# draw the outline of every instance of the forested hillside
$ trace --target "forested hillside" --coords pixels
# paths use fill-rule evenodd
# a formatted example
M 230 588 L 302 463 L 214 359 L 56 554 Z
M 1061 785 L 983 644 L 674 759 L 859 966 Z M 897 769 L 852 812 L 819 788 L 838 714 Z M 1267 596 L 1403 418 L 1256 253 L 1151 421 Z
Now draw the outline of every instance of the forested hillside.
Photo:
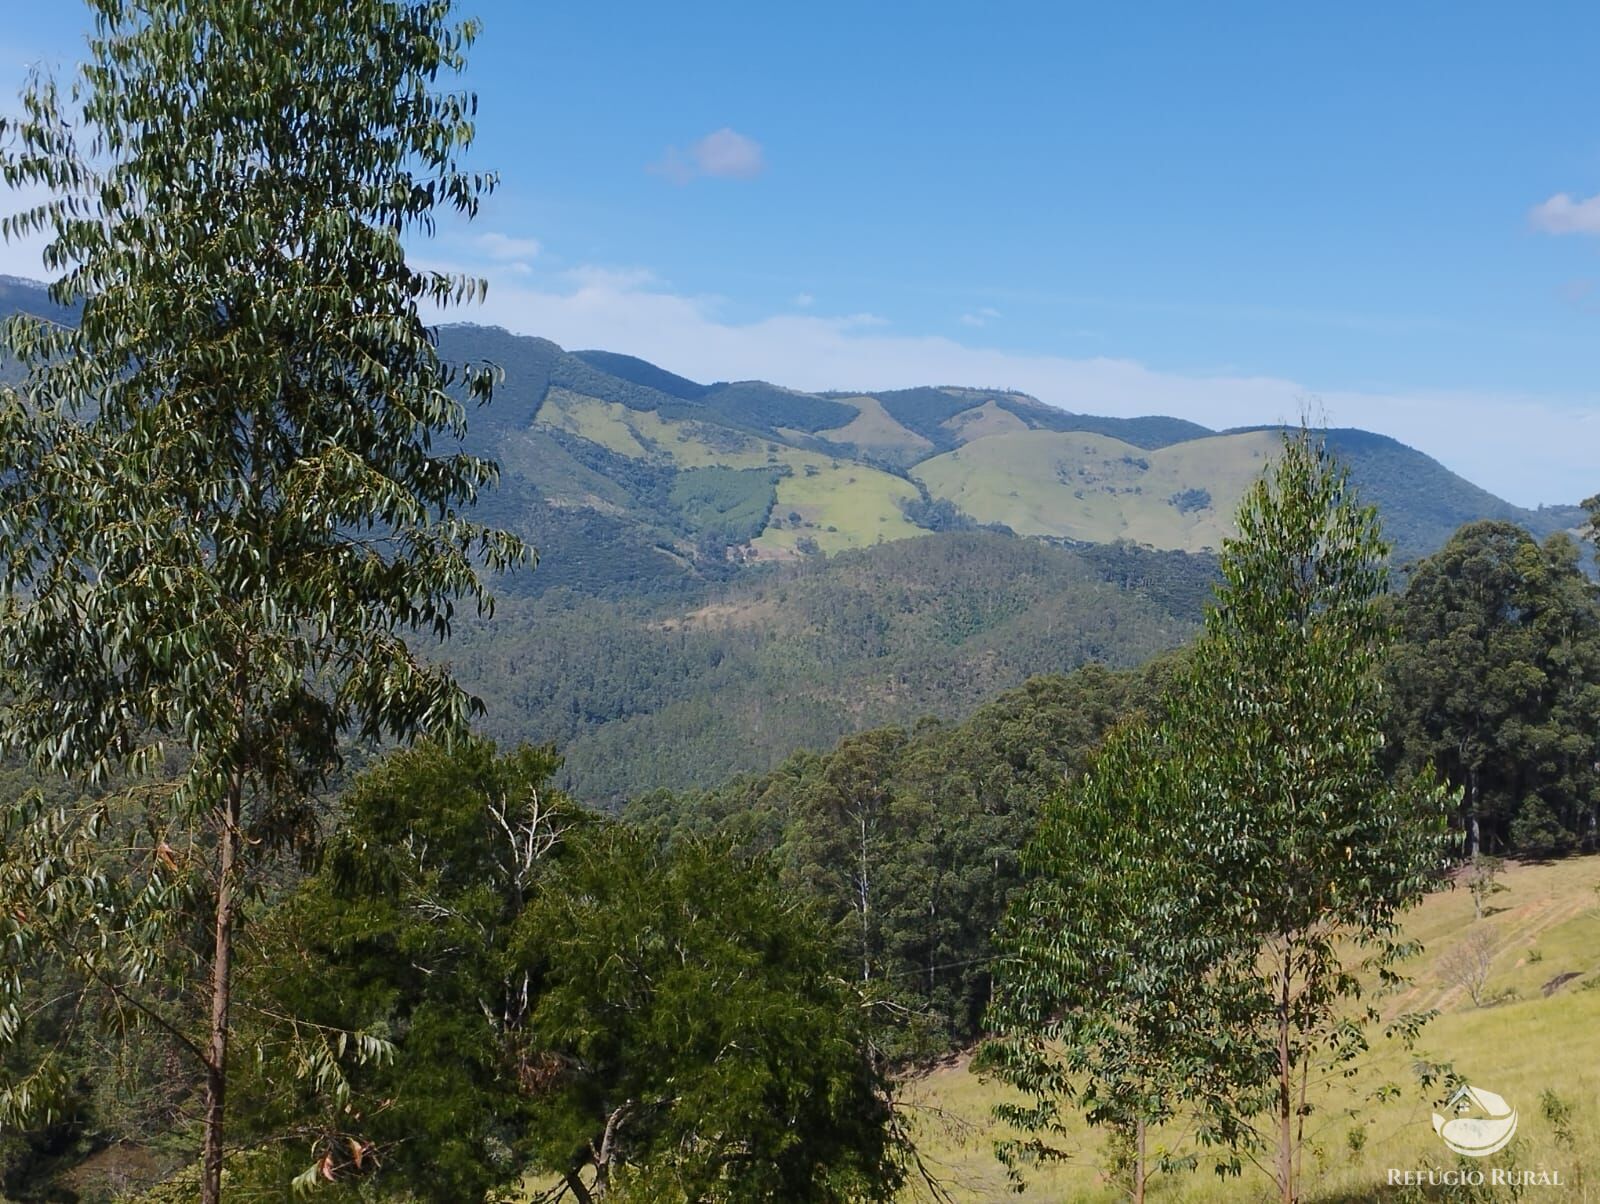
M 1191 636 L 1215 576 L 1212 549 L 1231 533 L 1233 503 L 1281 446 L 1275 427 L 1218 433 L 1172 418 L 1113 419 L 1067 412 L 1018 394 L 951 387 L 812 396 L 759 382 L 701 385 L 624 354 L 564 351 L 549 341 L 466 324 L 441 329 L 441 354 L 504 372 L 491 404 L 469 409 L 466 450 L 498 460 L 502 477 L 475 505 L 478 517 L 532 540 L 540 562 L 497 581 L 501 604 L 492 622 L 464 618 L 449 658 L 489 706 L 484 727 L 502 740 L 552 741 L 566 752 L 565 781 L 585 799 L 610 804 L 646 788 L 708 786 L 736 772 L 765 770 L 797 748 L 824 748 L 848 733 L 929 713 L 951 720 L 1034 672 L 1064 672 L 1091 661 L 1129 667 Z M 1541 535 L 1580 522 L 1580 510 L 1519 511 L 1386 436 L 1338 429 L 1327 437 L 1381 513 L 1400 562 L 1436 549 L 1464 520 L 1499 518 Z M 71 319 L 26 281 L 0 286 L 0 310 L 26 309 Z
M 448 653 L 458 673 L 488 704 L 482 728 L 502 741 L 553 741 L 565 754 L 564 780 L 579 797 L 608 805 L 655 787 L 707 787 L 740 772 L 769 769 L 797 748 L 824 749 L 851 732 L 930 715 L 952 720 L 1035 673 L 1066 672 L 1090 662 L 1129 668 L 1190 639 L 1216 573 L 1212 558 L 1115 546 L 1065 549 L 988 532 L 951 532 L 756 571 L 719 587 L 654 599 L 596 599 L 563 589 L 502 601 L 492 622 L 463 624 Z

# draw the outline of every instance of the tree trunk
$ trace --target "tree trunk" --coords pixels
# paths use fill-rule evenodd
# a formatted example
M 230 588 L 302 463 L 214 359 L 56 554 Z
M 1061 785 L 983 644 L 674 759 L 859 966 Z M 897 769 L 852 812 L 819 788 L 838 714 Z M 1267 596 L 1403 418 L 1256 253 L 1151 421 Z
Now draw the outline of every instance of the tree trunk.
M 1142 1116 L 1135 1123 L 1135 1138 L 1133 1192 L 1133 1204 L 1144 1204 L 1147 1175 L 1146 1165 L 1147 1157 L 1147 1123 Z
M 1470 859 L 1477 856 L 1481 850 L 1481 837 L 1478 810 L 1479 805 L 1478 776 L 1477 770 L 1474 766 L 1469 772 L 1469 788 L 1468 792 L 1469 806 L 1467 858 Z
M 202 1204 L 220 1204 L 223 1161 L 224 1118 L 234 922 L 236 906 L 235 890 L 240 831 L 242 784 L 237 775 L 230 782 L 223 806 L 218 809 L 219 843 L 214 949 L 211 982 L 211 1021 L 206 1067 L 206 1089 L 202 1175 Z
M 866 811 L 863 807 L 859 814 L 860 838 L 858 887 L 863 977 L 863 982 L 869 982 L 871 977 L 870 906 L 868 827 Z
M 596 1175 L 594 1183 L 588 1194 L 590 1200 L 599 1201 L 608 1194 L 610 1169 L 617 1156 L 620 1129 L 624 1120 L 633 1107 L 631 1098 L 610 1113 L 607 1120 L 599 1148 L 595 1152 Z
M 1276 1170 L 1281 1204 L 1294 1204 L 1293 1146 L 1293 1089 L 1289 1039 L 1290 1031 L 1290 940 L 1286 935 L 1283 940 L 1280 976 L 1281 987 L 1277 1010 L 1278 1046 L 1278 1144 Z
M 1304 1159 L 1306 1146 L 1305 1131 L 1310 1064 L 1310 1057 L 1302 1058 L 1300 1069 L 1299 1104 L 1296 1122 L 1296 1132 L 1295 1177 L 1297 1182 L 1302 1178 L 1304 1169 Z

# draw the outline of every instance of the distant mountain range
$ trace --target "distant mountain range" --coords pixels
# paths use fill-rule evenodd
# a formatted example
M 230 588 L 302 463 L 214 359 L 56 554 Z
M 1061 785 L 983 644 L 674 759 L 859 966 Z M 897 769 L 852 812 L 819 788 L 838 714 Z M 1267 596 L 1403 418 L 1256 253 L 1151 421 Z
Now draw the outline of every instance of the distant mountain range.
M 472 413 L 468 445 L 502 463 L 504 483 L 483 504 L 484 516 L 530 537 L 542 550 L 542 568 L 528 583 L 538 591 L 559 583 L 595 592 L 671 589 L 675 578 L 725 576 L 730 565 L 789 560 L 926 535 L 929 531 L 984 526 L 1068 544 L 1126 541 L 1155 550 L 1212 551 L 1232 532 L 1232 511 L 1281 443 L 1277 427 L 1217 431 L 1174 417 L 1112 418 L 1069 412 L 1016 392 L 945 386 L 868 393 L 805 393 L 761 381 L 696 383 L 632 356 L 606 351 L 565 351 L 552 342 L 485 327 L 457 324 L 440 329 L 440 352 L 449 359 L 493 362 L 506 372 L 493 404 Z M 1363 494 L 1378 506 L 1399 561 L 1429 553 L 1465 521 L 1488 517 L 1514 520 L 1540 535 L 1581 524 L 1578 506 L 1526 510 L 1502 500 L 1393 439 L 1361 430 L 1327 431 L 1329 443 L 1350 465 Z M 18 308 L 63 317 L 36 283 L 0 277 L 0 314 Z
M 1091 661 L 1128 667 L 1187 641 L 1196 629 L 1237 500 L 1280 446 L 1276 427 L 1216 432 L 1174 417 L 1110 418 L 1068 412 L 1015 392 L 956 387 L 813 395 L 758 381 L 698 384 L 626 354 L 564 351 L 552 342 L 477 326 L 445 326 L 439 336 L 445 358 L 493 362 L 506 372 L 493 403 L 470 414 L 467 448 L 501 462 L 502 482 L 479 502 L 479 518 L 523 533 L 540 548 L 538 569 L 496 582 L 503 603 L 493 623 L 465 622 L 443 654 L 489 708 L 483 727 L 500 740 L 554 741 L 568 757 L 568 785 L 590 800 L 611 805 L 655 787 L 711 786 L 740 771 L 768 769 L 797 747 L 825 748 L 851 731 L 931 714 L 950 721 L 1035 673 L 1067 670 Z M 1463 480 L 1420 452 L 1369 431 L 1331 430 L 1327 437 L 1381 513 L 1399 561 L 1430 553 L 1466 520 L 1508 518 L 1541 535 L 1581 523 L 1578 506 L 1522 510 Z M 0 315 L 19 309 L 68 320 L 33 283 L 0 278 Z
M 497 362 L 508 375 L 495 403 L 474 417 L 473 448 L 499 457 L 507 473 L 495 510 L 546 548 L 543 586 L 592 580 L 600 557 L 633 581 L 696 571 L 728 555 L 745 562 L 783 560 L 926 535 L 928 531 L 981 525 L 1071 544 L 1132 543 L 1155 550 L 1210 551 L 1233 533 L 1232 514 L 1242 494 L 1276 452 L 1281 430 L 1266 426 L 1219 432 L 1173 417 L 1112 418 L 1068 412 L 1020 393 L 948 386 L 870 393 L 806 393 L 759 381 L 698 384 L 633 357 L 604 351 L 566 352 L 551 342 L 484 327 L 454 326 L 441 330 L 441 350 L 452 357 Z M 1581 524 L 1577 505 L 1526 510 L 1504 501 L 1391 438 L 1358 429 L 1328 430 L 1329 445 L 1348 462 L 1364 496 L 1378 506 L 1399 562 L 1433 552 L 1461 523 L 1480 518 L 1510 519 L 1541 535 Z

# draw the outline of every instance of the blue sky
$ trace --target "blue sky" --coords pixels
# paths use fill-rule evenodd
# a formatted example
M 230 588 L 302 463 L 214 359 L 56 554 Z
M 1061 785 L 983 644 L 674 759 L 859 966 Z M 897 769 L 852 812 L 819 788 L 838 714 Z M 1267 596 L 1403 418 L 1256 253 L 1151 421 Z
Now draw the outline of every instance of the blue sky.
M 466 80 L 482 102 L 477 164 L 500 171 L 503 185 L 476 224 L 415 248 L 418 258 L 487 274 L 491 298 L 473 317 L 573 345 L 632 352 L 699 379 L 759 376 L 806 389 L 957 383 L 1023 388 L 1068 409 L 1108 413 L 1172 412 L 1215 426 L 1293 419 L 1308 401 L 1335 424 L 1364 426 L 1399 437 L 1520 504 L 1570 502 L 1600 490 L 1600 198 L 1600 5 L 1185 5 L 527 4 L 482 0 L 462 7 L 486 23 Z M 13 97 L 27 62 L 72 66 L 88 20 L 65 4 L 23 7 L 0 33 L 0 85 Z M 27 246 L 0 251 L 0 269 L 30 275 Z

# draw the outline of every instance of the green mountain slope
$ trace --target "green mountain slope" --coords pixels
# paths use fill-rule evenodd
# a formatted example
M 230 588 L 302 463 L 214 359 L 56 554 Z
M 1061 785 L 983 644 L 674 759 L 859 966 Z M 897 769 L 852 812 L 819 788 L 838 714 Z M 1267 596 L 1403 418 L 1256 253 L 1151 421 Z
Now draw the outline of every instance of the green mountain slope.
M 555 741 L 568 753 L 570 778 L 599 801 L 614 801 L 657 785 L 710 785 L 737 771 L 766 769 L 799 746 L 826 747 L 847 733 L 928 713 L 954 717 L 1031 674 L 1095 661 L 1131 666 L 1190 637 L 1215 567 L 1203 550 L 1221 544 L 1236 499 L 1279 446 L 1273 429 L 1213 432 L 1176 418 L 1115 419 L 1068 413 L 1014 392 L 948 387 L 814 396 L 759 382 L 699 384 L 629 356 L 600 351 L 569 353 L 550 341 L 479 326 L 445 326 L 439 338 L 446 359 L 495 363 L 505 374 L 492 405 L 471 410 L 465 448 L 501 462 L 501 483 L 478 502 L 480 517 L 526 535 L 541 551 L 538 568 L 498 582 L 502 605 L 493 624 L 467 623 L 446 653 L 489 704 L 488 730 L 507 740 Z M 1382 513 L 1403 558 L 1433 550 L 1464 520 L 1507 517 L 1541 534 L 1578 522 L 1577 508 L 1528 512 L 1509 505 L 1392 440 L 1356 430 L 1329 433 Z M 68 320 L 35 285 L 0 280 L 0 315 L 22 309 Z M 961 528 L 1003 526 L 1027 538 Z
M 1211 436 L 1147 450 L 1101 433 L 1024 431 L 986 436 L 916 466 L 913 472 L 933 496 L 946 497 L 979 520 L 1001 523 L 1020 533 L 1099 543 L 1119 540 L 1190 551 L 1214 550 L 1231 531 L 1231 516 L 1238 499 L 1280 445 L 1277 434 Z
M 642 587 L 670 588 L 723 575 L 725 562 L 778 561 L 919 537 L 935 502 L 972 523 L 1007 527 L 1020 534 L 1088 543 L 1128 541 L 1155 549 L 1199 551 L 1216 547 L 1230 534 L 1232 509 L 1277 449 L 1278 429 L 1263 426 L 1216 433 L 1177 417 L 1111 418 L 1071 413 L 1013 392 L 951 387 L 811 395 L 756 381 L 702 385 L 628 356 L 592 351 L 569 355 L 547 342 L 474 327 L 446 327 L 440 337 L 446 355 L 490 359 L 507 368 L 511 405 L 497 399 L 479 443 L 489 455 L 517 450 L 518 475 L 554 510 L 530 515 L 529 535 L 547 547 L 546 568 L 567 552 L 556 526 L 585 528 L 582 546 L 611 548 L 606 559 Z M 1462 523 L 1489 516 L 1519 522 L 1540 536 L 1579 524 L 1576 506 L 1528 511 L 1504 502 L 1394 439 L 1355 429 L 1328 432 L 1365 495 L 1379 506 L 1401 562 L 1432 552 Z M 713 466 L 774 471 L 774 500 L 764 527 L 736 545 L 721 544 L 629 483 L 629 474 L 690 471 Z M 628 501 L 579 487 L 573 459 L 626 486 Z M 539 586 L 578 583 L 578 575 L 555 568 Z M 525 442 L 550 439 L 536 456 Z
M 595 802 L 613 803 L 655 787 L 710 786 L 737 772 L 769 769 L 798 747 L 826 748 L 848 733 L 932 714 L 954 719 L 1035 673 L 1069 670 L 1088 662 L 1130 667 L 1190 639 L 1216 568 L 1210 558 L 1118 548 L 1069 550 L 989 532 L 950 532 L 761 569 L 702 592 L 663 598 L 600 600 L 557 589 L 537 599 L 507 599 L 492 622 L 464 624 L 447 652 L 459 675 L 488 705 L 483 728 L 499 739 L 553 741 L 565 751 L 571 784 Z
M 541 569 L 518 588 L 535 593 L 558 587 L 611 597 L 689 593 L 763 562 L 783 562 L 924 536 L 931 529 L 980 524 L 1007 527 L 1023 535 L 1091 543 L 1125 540 L 1155 549 L 1196 551 L 1220 546 L 1239 496 L 1272 456 L 1278 435 L 1267 427 L 1218 433 L 1173 417 L 1112 418 L 1068 412 L 1015 392 L 945 386 L 877 392 L 810 394 L 759 381 L 699 383 L 625 354 L 595 350 L 569 353 L 550 341 L 479 326 L 452 325 L 440 328 L 440 352 L 449 360 L 494 363 L 505 373 L 493 405 L 472 412 L 466 448 L 502 463 L 502 483 L 479 503 L 485 517 L 525 534 L 541 551 Z M 1577 507 L 1524 511 L 1472 485 L 1415 450 L 1367 431 L 1329 432 L 1368 498 L 1378 503 L 1401 561 L 1431 552 L 1465 521 L 1489 517 L 1515 520 L 1541 535 L 1579 523 Z M 0 315 L 20 308 L 70 320 L 28 281 L 0 279 Z M 709 485 L 710 468 L 745 474 Z

